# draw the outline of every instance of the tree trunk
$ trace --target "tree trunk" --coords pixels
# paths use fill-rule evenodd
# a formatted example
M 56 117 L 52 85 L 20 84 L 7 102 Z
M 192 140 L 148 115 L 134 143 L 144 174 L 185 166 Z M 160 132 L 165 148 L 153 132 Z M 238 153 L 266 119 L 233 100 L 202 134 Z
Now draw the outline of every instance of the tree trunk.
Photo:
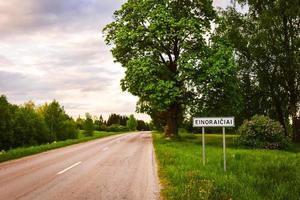
M 299 129 L 300 129 L 299 124 L 300 126 L 299 121 L 300 120 L 296 117 L 292 117 L 292 121 L 293 125 L 292 124 L 293 134 L 293 141 L 298 143 L 300 142 L 300 138 Z
M 277 116 L 278 120 L 283 127 L 285 134 L 285 136 L 288 136 L 288 132 L 286 124 L 286 120 L 284 116 L 284 114 L 282 108 L 280 104 L 280 100 L 279 100 L 276 95 L 274 102 L 275 100 L 275 107 L 277 114 Z
M 298 117 L 295 115 L 293 115 L 292 118 L 292 129 L 293 137 L 293 141 L 299 143 L 300 141 L 300 125 Z
M 178 134 L 178 122 L 179 110 L 179 106 L 177 104 L 173 104 L 167 111 L 166 114 L 166 118 L 165 135 L 166 137 L 170 137 L 177 136 Z
M 300 142 L 299 125 L 299 120 L 297 116 L 297 108 L 296 103 L 293 103 L 296 101 L 292 101 L 291 105 L 290 106 L 290 114 L 292 118 L 292 127 L 293 141 L 296 142 Z M 293 97 L 292 100 L 294 100 Z

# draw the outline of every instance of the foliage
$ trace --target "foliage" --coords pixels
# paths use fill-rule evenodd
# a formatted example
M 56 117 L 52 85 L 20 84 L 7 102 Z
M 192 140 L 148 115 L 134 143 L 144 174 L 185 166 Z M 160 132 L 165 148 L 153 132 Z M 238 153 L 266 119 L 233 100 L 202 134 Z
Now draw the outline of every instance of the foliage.
M 194 89 L 197 91 L 194 100 L 188 106 L 185 118 L 191 126 L 192 123 L 188 116 L 211 116 L 235 116 L 239 114 L 242 108 L 242 98 L 238 75 L 239 69 L 235 62 L 234 57 L 233 49 L 228 41 L 220 34 L 220 30 L 218 28 L 210 39 L 210 45 L 206 56 L 203 60 L 202 66 L 199 70 L 198 74 L 202 74 L 203 75 L 196 77 Z
M 58 132 L 57 139 L 58 140 L 74 139 L 78 138 L 78 136 L 79 130 L 77 129 L 76 122 L 72 119 L 68 120 L 63 121 L 61 130 L 63 131 L 59 133 Z
M 124 132 L 129 131 L 128 127 L 122 125 L 116 124 L 114 124 L 106 128 L 106 131 L 109 132 Z
M 191 200 L 211 200 L 232 199 L 247 200 L 284 199 L 295 200 L 299 199 L 300 183 L 300 171 L 299 173 L 300 159 L 299 152 L 272 151 L 247 149 L 239 149 L 234 143 L 236 136 L 226 135 L 227 146 L 226 150 L 227 156 L 227 173 L 223 172 L 222 147 L 222 135 L 210 134 L 206 134 L 206 155 L 207 161 L 205 166 L 202 165 L 201 144 L 201 135 L 194 134 L 194 138 L 188 137 L 181 135 L 181 140 L 166 139 L 159 134 L 153 134 L 154 145 L 159 168 L 158 171 L 162 186 L 161 194 L 163 199 L 176 200 L 180 200 L 184 199 Z
M 49 131 L 48 127 L 43 119 L 39 114 L 35 112 L 34 107 L 26 105 L 21 107 L 16 111 L 15 116 L 15 122 L 13 131 L 14 131 L 15 142 L 13 147 L 42 144 L 53 141 L 55 139 L 51 136 L 53 136 Z
M 127 121 L 126 126 L 129 130 L 134 131 L 137 129 L 138 123 L 134 116 L 135 115 L 130 115 L 128 120 Z
M 205 117 L 206 116 L 234 116 L 240 112 L 241 102 L 241 97 L 238 78 L 237 77 L 238 72 L 238 68 L 234 60 L 233 50 L 228 42 L 216 36 L 212 40 L 211 48 L 209 49 L 209 53 L 207 57 L 203 62 L 203 66 L 202 68 L 204 76 L 198 80 L 202 83 L 198 83 L 196 87 L 200 86 L 198 94 L 199 94 L 199 101 L 202 102 L 202 107 L 201 109 Z
M 239 129 L 238 131 L 240 135 L 241 135 L 239 139 L 240 143 L 249 147 L 255 148 L 278 149 L 286 148 L 288 146 L 289 142 L 288 138 L 284 135 L 284 131 L 280 123 L 270 119 L 270 118 L 263 116 L 255 115 L 257 116 L 252 117 L 251 120 L 245 120 L 245 121 Z
M 32 101 L 30 101 L 20 106 L 13 105 L 8 102 L 5 96 L 1 96 L 0 101 L 0 150 L 4 149 L 5 150 L 22 146 L 37 145 L 52 142 L 56 140 L 65 140 L 71 138 L 77 138 L 78 133 L 75 122 L 65 113 L 63 107 L 61 107 L 57 101 L 54 101 L 49 104 L 45 104 L 37 108 Z
M 28 102 L 20 106 L 10 104 L 3 94 L 0 98 L 0 152 L 3 150 L 8 150 L 14 148 L 38 145 L 71 139 L 77 139 L 81 134 L 79 134 L 79 129 L 84 129 L 82 133 L 86 136 L 93 136 L 96 124 L 98 130 L 113 132 L 125 132 L 129 130 L 126 126 L 118 124 L 107 127 L 107 126 L 102 116 L 93 120 L 90 114 L 86 113 L 86 120 L 78 117 L 75 122 L 71 117 L 66 114 L 63 107 L 55 100 L 48 104 L 48 103 L 38 107 L 31 101 Z M 128 117 L 115 114 L 111 114 L 112 118 L 116 117 L 118 122 L 125 125 Z M 140 120 L 141 128 L 146 126 L 144 122 Z M 135 120 L 137 124 L 139 123 Z
M 6 150 L 13 146 L 14 146 L 14 140 L 15 140 L 13 128 L 14 128 L 14 116 L 15 108 L 7 101 L 6 97 L 2 95 L 1 97 L 0 95 L 0 150 L 4 149 Z
M 77 129 L 82 130 L 83 130 L 84 126 L 84 119 L 83 119 L 79 116 L 76 120 L 76 125 Z
M 104 121 L 102 115 L 100 115 L 98 119 L 97 117 L 94 121 L 94 129 L 97 130 L 101 131 L 102 129 L 103 124 L 104 126 Z
M 150 130 L 149 125 L 150 124 L 146 123 L 142 120 L 137 120 L 137 130 L 142 131 L 149 131 Z
M 94 123 L 92 118 L 90 114 L 88 113 L 86 113 L 85 117 L 84 126 L 83 124 L 84 131 L 84 135 L 87 136 L 91 136 L 93 135 L 94 127 Z
M 62 138 L 64 138 L 64 136 L 60 136 L 59 134 L 64 134 L 64 121 L 68 120 L 70 118 L 65 112 L 63 107 L 55 100 L 48 104 L 46 103 L 39 108 L 39 111 L 44 118 L 47 125 L 49 129 L 51 134 L 54 135 L 55 139 L 55 140 L 59 140 Z
M 100 131 L 106 131 L 107 129 L 107 125 L 106 124 L 102 124 L 99 128 Z
M 106 124 L 107 126 L 111 126 L 113 124 L 119 124 L 125 126 L 126 126 L 126 121 L 127 123 L 128 117 L 126 116 L 122 116 L 118 114 L 113 113 L 113 114 L 110 115 L 108 119 Z
M 235 57 L 241 69 L 240 75 L 244 101 L 244 109 L 242 113 L 242 118 L 248 118 L 255 114 L 263 114 L 280 121 L 287 135 L 290 123 L 289 118 L 293 119 L 292 120 L 293 137 L 295 141 L 300 141 L 300 133 L 297 129 L 300 97 L 300 67 L 299 63 L 300 33 L 300 17 L 299 1 L 290 0 L 262 1 L 255 0 L 251 1 L 242 0 L 238 0 L 239 3 L 246 5 L 248 10 L 245 14 L 240 12 L 233 7 L 224 12 L 221 25 L 224 29 L 223 33 L 233 46 L 236 54 Z
M 182 119 L 182 113 L 185 104 L 191 100 L 193 95 L 190 89 L 193 85 L 193 76 L 202 76 L 194 72 L 201 66 L 201 60 L 204 55 L 206 47 L 204 32 L 210 29 L 210 22 L 216 17 L 210 0 L 193 1 L 189 0 L 178 0 L 174 1 L 170 0 L 154 1 L 151 0 L 141 1 L 130 0 L 123 4 L 122 8 L 114 13 L 115 21 L 107 25 L 104 30 L 106 38 L 106 42 L 113 45 L 112 53 L 117 62 L 120 62 L 126 70 L 124 79 L 121 81 L 122 89 L 127 91 L 140 98 L 137 107 L 138 111 L 150 114 L 157 113 L 163 113 L 166 120 L 166 134 L 177 134 L 178 130 L 178 124 Z

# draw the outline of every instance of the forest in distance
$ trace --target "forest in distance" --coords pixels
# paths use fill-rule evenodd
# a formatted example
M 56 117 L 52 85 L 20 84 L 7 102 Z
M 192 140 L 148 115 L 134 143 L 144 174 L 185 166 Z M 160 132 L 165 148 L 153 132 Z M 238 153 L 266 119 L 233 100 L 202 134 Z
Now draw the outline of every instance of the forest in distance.
M 93 136 L 93 131 L 118 132 L 123 132 L 139 130 L 145 131 L 150 129 L 150 124 L 145 122 L 142 120 L 135 119 L 134 115 L 124 116 L 117 114 L 111 114 L 106 121 L 103 118 L 101 114 L 98 118 L 86 112 L 85 117 L 79 117 L 75 119 L 67 114 L 62 106 L 55 100 L 49 103 L 37 106 L 31 101 L 27 102 L 22 105 L 15 105 L 8 102 L 6 96 L 2 95 L 0 98 L 0 150 L 8 150 L 13 148 L 31 146 L 67 140 L 68 139 L 78 139 L 79 131 L 83 131 L 83 136 Z

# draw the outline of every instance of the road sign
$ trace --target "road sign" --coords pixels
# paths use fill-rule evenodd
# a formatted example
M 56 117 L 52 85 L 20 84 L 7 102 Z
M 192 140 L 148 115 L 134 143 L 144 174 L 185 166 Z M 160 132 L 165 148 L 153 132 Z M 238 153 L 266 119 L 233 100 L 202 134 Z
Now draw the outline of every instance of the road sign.
M 197 118 L 193 118 L 193 127 L 202 127 L 202 143 L 203 151 L 202 149 L 203 163 L 204 167 L 205 165 L 205 127 L 222 127 L 223 139 L 223 155 L 224 167 L 224 171 L 226 171 L 226 150 L 225 131 L 225 127 L 234 127 L 235 125 L 234 117 L 195 117 Z
M 193 126 L 196 127 L 234 127 L 235 125 L 234 121 L 234 117 L 206 117 L 202 118 L 193 118 Z

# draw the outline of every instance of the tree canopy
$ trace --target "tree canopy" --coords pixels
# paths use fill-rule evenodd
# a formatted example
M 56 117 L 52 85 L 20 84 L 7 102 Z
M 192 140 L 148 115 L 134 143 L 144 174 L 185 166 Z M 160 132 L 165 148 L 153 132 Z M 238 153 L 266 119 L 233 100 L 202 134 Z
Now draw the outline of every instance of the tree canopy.
M 194 85 L 194 77 L 196 69 L 200 67 L 207 49 L 207 45 L 205 39 L 205 34 L 210 30 L 211 22 L 215 17 L 215 12 L 213 9 L 211 0 L 147 0 L 143 1 L 129 0 L 123 4 L 122 8 L 114 13 L 115 21 L 107 25 L 104 29 L 107 43 L 112 45 L 112 52 L 116 61 L 121 63 L 126 70 L 125 78 L 121 82 L 122 88 L 139 97 L 139 101 L 137 107 L 138 111 L 150 114 L 155 113 L 160 113 L 166 120 L 165 134 L 170 135 L 177 134 L 178 130 L 178 124 L 182 119 L 182 115 L 185 108 L 184 105 L 193 98 L 193 92 L 191 89 Z
M 7 101 L 6 97 L 2 95 L 0 98 L 0 150 L 10 150 L 8 149 L 24 146 L 44 144 L 58 140 L 62 140 L 74 138 L 78 138 L 78 131 L 75 124 L 74 120 L 65 113 L 63 107 L 61 107 L 57 101 L 54 101 L 49 104 L 45 104 L 41 106 L 37 106 L 31 101 L 19 106 L 11 104 Z
M 299 63 L 300 35 L 300 17 L 299 1 L 289 0 L 263 1 L 254 0 L 250 1 L 242 0 L 237 0 L 243 5 L 247 5 L 248 10 L 245 14 L 232 7 L 222 13 L 223 18 L 220 26 L 223 26 L 223 33 L 234 48 L 236 56 L 236 60 L 240 68 L 240 73 L 242 89 L 244 109 L 242 112 L 243 117 L 249 118 L 255 114 L 264 114 L 280 121 L 285 130 L 286 134 L 289 134 L 290 118 L 292 119 L 292 127 L 294 140 L 300 141 L 299 112 L 300 90 L 300 67 Z
M 127 125 L 126 125 L 129 130 L 133 131 L 137 130 L 138 123 L 134 116 L 135 115 L 130 115 L 127 121 Z

